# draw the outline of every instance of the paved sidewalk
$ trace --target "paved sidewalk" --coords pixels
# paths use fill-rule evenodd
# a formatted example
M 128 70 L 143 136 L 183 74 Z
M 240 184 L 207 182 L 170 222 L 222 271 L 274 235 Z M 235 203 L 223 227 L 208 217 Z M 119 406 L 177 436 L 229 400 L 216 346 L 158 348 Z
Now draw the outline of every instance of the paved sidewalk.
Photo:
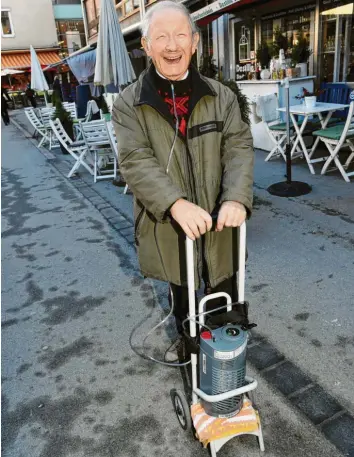
M 280 163 L 264 164 L 262 153 L 257 154 L 255 212 L 249 227 L 249 252 L 247 292 L 251 303 L 252 317 L 259 323 L 258 334 L 267 337 L 266 341 L 260 338 L 249 352 L 249 358 L 260 379 L 257 400 L 261 408 L 268 456 L 297 456 L 299 451 L 308 456 L 333 456 L 340 455 L 324 437 L 322 432 L 347 455 L 354 456 L 354 445 L 348 435 L 353 428 L 353 371 L 352 364 L 353 286 L 348 265 L 352 264 L 354 214 L 350 205 L 350 186 L 334 177 L 311 177 L 319 188 L 324 179 L 334 179 L 336 184 L 328 187 L 326 192 L 316 190 L 300 200 L 281 200 L 269 196 L 264 190 L 267 184 L 281 179 L 282 167 Z M 133 247 L 133 231 L 131 215 L 131 197 L 122 195 L 122 190 L 105 181 L 93 185 L 92 178 L 84 174 L 70 182 L 55 171 L 55 180 L 72 193 L 64 205 L 67 210 L 57 218 L 70 232 L 57 250 L 65 249 L 74 250 L 76 262 L 74 275 L 88 274 L 88 280 L 77 282 L 74 289 L 85 296 L 88 290 L 99 291 L 98 282 L 106 301 L 106 316 L 97 316 L 101 305 L 88 310 L 85 316 L 76 316 L 76 324 L 83 332 L 89 325 L 83 321 L 99 323 L 89 334 L 94 333 L 110 356 L 112 339 L 101 323 L 121 330 L 115 335 L 117 347 L 112 353 L 121 352 L 122 359 L 117 361 L 121 378 L 114 389 L 115 396 L 109 404 L 115 409 L 117 404 L 124 405 L 129 399 L 123 388 L 128 385 L 132 393 L 135 418 L 144 411 L 151 411 L 155 420 L 162 421 L 167 430 L 171 427 L 178 443 L 167 444 L 166 456 L 178 451 L 183 455 L 205 455 L 177 427 L 168 397 L 156 404 L 156 390 L 162 390 L 168 395 L 169 389 L 180 382 L 176 372 L 157 367 L 147 368 L 148 372 L 140 373 L 141 360 L 132 354 L 126 342 L 133 325 L 127 317 L 122 327 L 121 320 L 128 299 L 131 313 L 139 319 L 155 305 L 153 320 L 146 323 L 147 329 L 159 318 L 161 308 L 166 307 L 165 287 L 159 283 L 142 282 L 137 267 Z M 68 169 L 67 158 L 57 151 L 52 151 L 55 159 L 47 160 L 11 127 L 2 141 L 11 145 L 11 156 L 4 155 L 4 166 L 17 176 L 13 182 L 8 181 L 10 197 L 14 195 L 21 201 L 24 195 L 35 199 L 41 214 L 39 227 L 50 225 L 45 218 L 53 219 L 55 206 L 42 208 L 36 194 L 43 190 L 32 187 L 37 178 L 47 184 L 53 173 L 52 165 L 64 176 Z M 33 393 L 34 373 L 27 368 L 27 384 L 33 388 L 20 398 L 21 383 L 15 386 L 11 378 L 19 367 L 4 358 L 4 367 L 10 367 L 10 375 L 3 387 L 9 399 L 9 423 L 19 422 L 13 414 L 36 397 L 39 392 Z M 157 455 L 155 450 L 126 451 L 119 447 L 118 454 L 109 454 L 107 449 L 84 454 L 93 447 L 81 439 L 91 428 L 76 416 L 82 444 L 60 451 L 57 456 L 66 456 L 70 450 L 76 455 Z M 83 231 L 77 208 L 70 212 L 73 200 L 87 203 L 85 230 L 88 216 L 103 224 L 91 243 L 71 234 Z M 70 377 L 65 381 L 67 392 L 74 392 L 75 381 L 72 373 L 77 371 L 77 363 L 84 359 L 84 372 L 93 372 L 85 360 L 91 349 L 78 350 L 81 357 L 61 366 Z M 254 438 L 246 438 L 237 448 L 234 440 L 221 455 L 232 455 L 232 449 L 247 456 L 259 455 Z M 47 273 L 39 269 L 38 284 L 53 282 L 59 272 L 73 266 L 70 261 L 63 266 L 53 265 Z M 10 310 L 16 300 L 16 289 L 20 288 L 10 275 L 3 279 L 4 297 L 7 290 Z M 5 324 L 13 332 L 26 326 L 33 328 L 32 320 L 23 321 L 6 313 Z M 66 231 L 54 225 L 55 229 L 48 227 L 37 231 L 49 241 L 61 240 Z M 24 233 L 15 234 L 19 238 L 3 248 L 10 258 L 17 246 L 22 246 Z M 35 308 L 57 310 L 60 300 L 47 307 L 48 297 L 40 295 Z M 51 386 L 53 376 L 50 369 L 44 384 L 50 395 L 62 395 Z M 71 317 L 60 323 L 61 333 L 72 336 Z M 92 367 L 98 373 L 107 369 L 108 389 L 113 387 L 107 363 Z M 112 414 L 109 419 L 99 438 L 118 422 L 117 415 Z M 7 443 L 7 454 L 16 457 L 19 453 L 13 453 L 14 430 Z M 60 354 L 68 345 L 55 338 L 53 345 Z M 123 357 L 134 359 L 134 366 L 125 373 Z M 338 282 L 341 293 L 340 306 L 333 305 L 339 294 L 334 281 Z M 149 383 L 142 398 L 139 385 L 143 380 Z M 20 249 L 18 262 L 32 254 Z M 132 296 L 121 301 L 122 289 L 131 292 Z M 31 271 L 29 263 L 23 266 L 23 279 Z M 108 260 L 113 249 L 119 265 Z M 31 354 L 29 363 L 38 364 L 37 355 Z M 29 443 L 20 437 L 17 441 L 25 448 Z M 131 279 L 141 290 L 134 294 Z M 37 233 L 27 235 L 38 244 Z M 263 176 L 270 166 L 274 176 Z M 50 192 L 58 199 L 56 185 Z M 91 387 L 85 377 L 81 384 Z M 107 240 L 102 230 L 114 238 Z M 58 290 L 52 295 L 61 297 L 62 292 Z M 29 427 L 27 420 L 22 420 L 24 428 Z M 142 434 L 139 443 L 149 438 Z M 37 456 L 55 455 L 37 452 Z M 7 205 L 10 209 L 14 203 L 11 199 Z M 21 204 L 15 212 L 22 213 Z M 160 335 L 166 343 L 168 336 Z M 103 406 L 106 414 L 110 406 Z M 154 295 L 146 297 L 147 290 Z M 91 229 L 98 230 L 95 222 Z M 13 352 L 10 344 L 7 352 Z M 167 443 L 169 438 L 162 432 Z M 45 443 L 45 433 L 41 439 Z

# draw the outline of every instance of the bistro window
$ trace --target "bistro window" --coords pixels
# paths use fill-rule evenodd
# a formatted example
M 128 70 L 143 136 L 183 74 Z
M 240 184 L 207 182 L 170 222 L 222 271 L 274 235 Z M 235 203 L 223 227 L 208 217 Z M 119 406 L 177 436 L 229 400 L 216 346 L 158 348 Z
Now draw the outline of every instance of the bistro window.
M 353 1 L 337 0 L 322 0 L 320 6 L 320 19 L 321 40 L 320 44 L 321 54 L 321 63 L 319 70 L 321 80 L 327 82 L 354 82 L 354 23 L 353 18 L 354 6 Z
M 89 37 L 92 37 L 98 33 L 98 4 L 97 0 L 85 0 L 85 6 L 88 25 L 88 31 Z
M 314 40 L 314 32 L 313 28 L 314 22 L 314 15 L 315 5 L 310 5 L 303 8 L 307 10 L 301 12 L 289 10 L 262 17 L 262 27 L 261 31 L 262 35 L 262 41 L 266 42 L 270 47 L 272 44 L 275 30 L 279 28 L 281 33 L 287 40 L 287 44 L 288 48 L 292 48 L 296 44 L 299 39 L 304 38 L 313 46 Z
M 5 37 L 13 37 L 14 35 L 14 31 L 12 22 L 11 18 L 11 14 L 9 10 L 2 10 L 1 12 L 2 32 L 2 36 Z
M 77 50 L 86 45 L 85 31 L 83 21 L 81 20 L 63 21 L 61 20 L 56 22 L 58 40 L 62 53 L 71 53 Z

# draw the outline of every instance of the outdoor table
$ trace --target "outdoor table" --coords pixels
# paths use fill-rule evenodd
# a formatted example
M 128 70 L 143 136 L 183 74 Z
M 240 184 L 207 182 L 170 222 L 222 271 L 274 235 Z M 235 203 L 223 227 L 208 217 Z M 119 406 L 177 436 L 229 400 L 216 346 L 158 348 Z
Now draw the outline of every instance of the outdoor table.
M 325 129 L 333 113 L 338 110 L 345 110 L 350 105 L 329 103 L 323 103 L 317 102 L 315 106 L 311 108 L 309 108 L 303 104 L 299 105 L 290 106 L 289 110 L 292 123 L 292 127 L 296 132 L 296 137 L 291 150 L 291 156 L 293 156 L 299 142 L 309 167 L 311 173 L 315 174 L 314 168 L 312 164 L 319 162 L 322 162 L 328 159 L 328 156 L 314 159 L 312 157 L 318 145 L 320 139 L 317 137 L 312 147 L 308 150 L 306 146 L 302 135 L 311 116 L 317 116 L 321 124 L 321 129 Z M 296 116 L 304 116 L 301 125 L 299 125 L 295 117 Z M 278 111 L 282 112 L 286 112 L 286 108 L 279 108 Z M 324 113 L 328 114 L 324 117 Z

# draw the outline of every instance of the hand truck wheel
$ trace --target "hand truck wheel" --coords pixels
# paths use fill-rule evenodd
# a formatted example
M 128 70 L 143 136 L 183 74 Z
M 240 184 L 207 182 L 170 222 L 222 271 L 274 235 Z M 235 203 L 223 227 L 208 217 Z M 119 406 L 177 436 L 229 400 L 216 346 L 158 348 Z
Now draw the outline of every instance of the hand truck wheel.
M 186 396 L 180 391 L 172 388 L 171 392 L 171 396 L 175 412 L 177 416 L 179 423 L 183 430 L 192 430 L 192 423 L 190 411 L 190 407 L 187 401 Z

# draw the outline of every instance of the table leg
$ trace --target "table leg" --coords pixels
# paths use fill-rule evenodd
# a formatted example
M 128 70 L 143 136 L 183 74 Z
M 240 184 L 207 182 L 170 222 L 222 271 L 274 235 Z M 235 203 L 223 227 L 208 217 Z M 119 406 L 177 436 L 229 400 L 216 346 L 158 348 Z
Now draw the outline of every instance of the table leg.
M 321 138 L 317 137 L 310 151 L 309 156 L 311 163 L 321 162 L 327 160 L 329 156 L 323 157 L 316 159 L 312 159 L 312 157 L 314 153 L 317 148 L 320 139 Z M 323 113 L 317 113 L 318 116 L 321 124 L 322 129 L 326 128 L 327 125 L 332 115 L 332 111 L 328 112 L 324 120 L 322 114 Z
M 315 172 L 310 159 L 307 148 L 305 144 L 303 139 L 302 134 L 304 131 L 309 118 L 309 115 L 305 115 L 303 122 L 300 128 L 299 127 L 296 121 L 294 114 L 290 113 L 291 118 L 293 122 L 293 126 L 296 132 L 297 136 L 292 149 L 291 154 L 292 156 L 295 151 L 298 143 L 300 143 L 303 152 L 309 167 L 311 174 L 315 174 Z

